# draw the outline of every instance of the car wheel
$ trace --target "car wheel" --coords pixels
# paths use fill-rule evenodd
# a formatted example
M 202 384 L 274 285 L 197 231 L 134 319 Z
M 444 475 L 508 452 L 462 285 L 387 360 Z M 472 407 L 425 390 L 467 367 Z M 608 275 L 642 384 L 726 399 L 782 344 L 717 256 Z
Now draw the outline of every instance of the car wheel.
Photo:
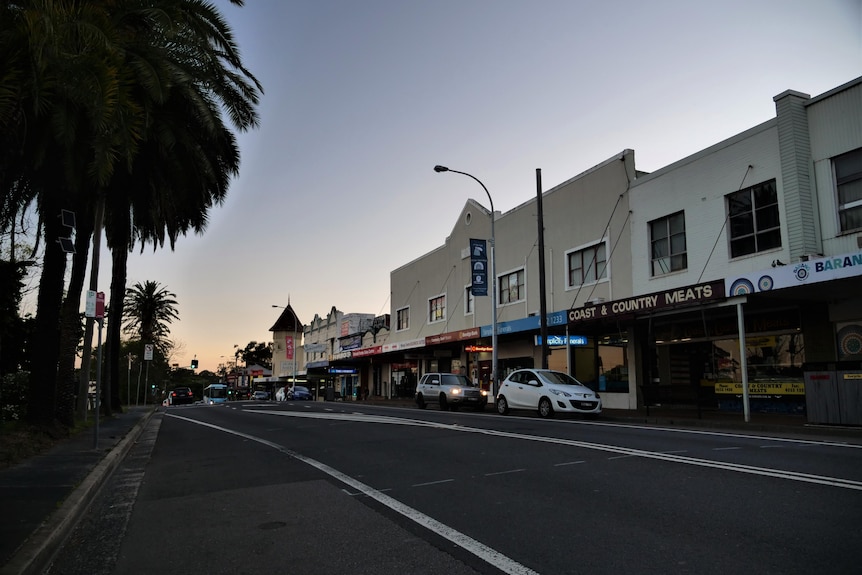
M 417 396 L 416 403 L 419 409 L 425 409 L 427 405 L 424 400 L 423 396 L 421 394 Z
M 500 396 L 497 400 L 496 404 L 497 412 L 502 415 L 507 415 L 509 412 L 509 407 L 506 399 L 504 396 Z
M 538 407 L 538 413 L 540 417 L 546 418 L 554 416 L 554 411 L 550 400 L 546 397 L 542 397 L 539 402 Z
M 449 405 L 445 394 L 441 394 L 439 398 L 439 403 L 441 412 L 442 411 L 448 411 L 449 409 Z

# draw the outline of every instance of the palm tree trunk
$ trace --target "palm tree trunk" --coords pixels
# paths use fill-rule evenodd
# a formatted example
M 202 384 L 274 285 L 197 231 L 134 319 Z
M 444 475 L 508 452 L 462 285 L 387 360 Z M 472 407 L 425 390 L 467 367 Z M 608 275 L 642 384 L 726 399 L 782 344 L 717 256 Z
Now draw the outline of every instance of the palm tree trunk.
M 76 223 L 75 250 L 69 287 L 61 309 L 59 357 L 57 379 L 57 402 L 54 416 L 67 427 L 74 426 L 75 404 L 75 397 L 77 389 L 77 380 L 75 376 L 75 364 L 77 347 L 81 334 L 80 309 L 81 296 L 85 277 L 90 238 L 92 234 L 92 212 L 85 208 L 77 213 Z
M 30 388 L 27 418 L 34 425 L 53 426 L 57 394 L 56 384 L 60 337 L 58 327 L 63 293 L 66 264 L 66 254 L 62 251 L 59 241 L 63 228 L 60 217 L 60 203 L 54 200 L 57 194 L 44 194 L 44 202 L 41 207 L 43 218 L 45 245 L 42 274 L 37 297 L 37 312 L 34 322 L 34 333 L 30 348 L 30 358 L 31 370 L 29 388 Z
M 121 401 L 119 395 L 120 369 L 120 356 L 119 358 L 122 320 L 126 285 L 128 253 L 128 247 L 112 248 L 112 279 L 110 291 L 110 313 L 106 343 L 106 371 L 108 375 L 106 380 L 105 395 L 109 400 L 110 408 L 121 411 Z

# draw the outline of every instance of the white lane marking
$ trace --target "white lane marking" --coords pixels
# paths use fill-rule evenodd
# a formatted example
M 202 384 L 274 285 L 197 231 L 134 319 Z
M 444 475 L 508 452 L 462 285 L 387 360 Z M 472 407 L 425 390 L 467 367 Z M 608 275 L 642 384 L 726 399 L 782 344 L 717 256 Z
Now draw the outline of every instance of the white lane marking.
M 742 448 L 738 446 L 731 446 L 729 447 L 721 447 L 713 448 L 713 451 L 723 451 L 738 450 Z
M 327 419 L 342 419 L 363 422 L 409 425 L 501 437 L 577 447 L 619 454 L 660 460 L 664 461 L 771 477 L 862 491 L 862 482 L 853 480 L 737 464 L 713 461 L 709 460 L 615 446 L 558 438 L 530 435 L 425 421 L 372 415 L 361 417 L 355 415 L 310 413 L 302 414 L 279 411 L 246 411 L 250 413 L 294 417 L 298 416 Z M 756 437 L 762 440 L 771 438 Z
M 496 472 L 488 473 L 484 474 L 485 477 L 488 477 L 502 475 L 515 473 L 519 473 L 524 471 L 526 470 L 522 468 L 520 469 L 515 469 Z
M 558 463 L 554 465 L 555 467 L 572 465 L 585 463 L 584 462 L 584 460 L 580 460 L 578 461 L 574 461 L 568 462 Z
M 417 484 L 413 484 L 412 487 L 421 487 L 435 485 L 452 482 L 455 480 L 453 479 L 444 479 L 446 480 L 441 480 L 422 483 Z
M 307 457 L 265 439 L 190 418 L 170 414 L 170 416 L 191 423 L 203 426 L 258 442 L 317 469 L 371 498 L 469 552 L 503 572 L 512 575 L 539 575 L 538 573 L 511 559 L 501 553 L 458 531 L 343 473 L 323 463 Z
M 732 437 L 748 439 L 755 439 L 765 441 L 782 442 L 800 445 L 812 445 L 862 449 L 862 444 L 856 444 L 836 441 L 810 440 L 787 438 L 771 437 L 749 434 L 699 430 L 640 425 L 634 424 L 601 422 L 581 421 L 572 421 L 558 420 L 557 423 L 567 423 L 577 425 L 608 427 L 615 427 L 629 429 L 635 429 L 647 431 L 656 431 L 695 435 L 703 435 L 725 437 Z

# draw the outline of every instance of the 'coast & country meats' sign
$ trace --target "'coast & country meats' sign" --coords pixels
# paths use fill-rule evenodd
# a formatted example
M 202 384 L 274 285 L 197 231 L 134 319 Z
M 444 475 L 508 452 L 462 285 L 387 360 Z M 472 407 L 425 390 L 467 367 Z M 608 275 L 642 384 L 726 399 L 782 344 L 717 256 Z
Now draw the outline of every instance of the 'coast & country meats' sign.
M 695 305 L 725 299 L 724 279 L 716 281 L 688 286 L 656 293 L 608 302 L 603 302 L 569 310 L 568 319 L 570 324 L 585 321 L 634 315 L 638 313 L 646 313 L 662 309 L 672 308 Z

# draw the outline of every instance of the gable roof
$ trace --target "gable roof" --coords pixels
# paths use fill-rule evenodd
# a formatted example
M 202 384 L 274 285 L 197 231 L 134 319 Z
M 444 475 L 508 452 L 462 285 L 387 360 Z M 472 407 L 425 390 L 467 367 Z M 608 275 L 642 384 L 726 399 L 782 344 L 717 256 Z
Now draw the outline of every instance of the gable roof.
M 303 325 L 289 303 L 288 304 L 269 331 L 274 332 L 279 331 L 299 333 L 303 331 Z

